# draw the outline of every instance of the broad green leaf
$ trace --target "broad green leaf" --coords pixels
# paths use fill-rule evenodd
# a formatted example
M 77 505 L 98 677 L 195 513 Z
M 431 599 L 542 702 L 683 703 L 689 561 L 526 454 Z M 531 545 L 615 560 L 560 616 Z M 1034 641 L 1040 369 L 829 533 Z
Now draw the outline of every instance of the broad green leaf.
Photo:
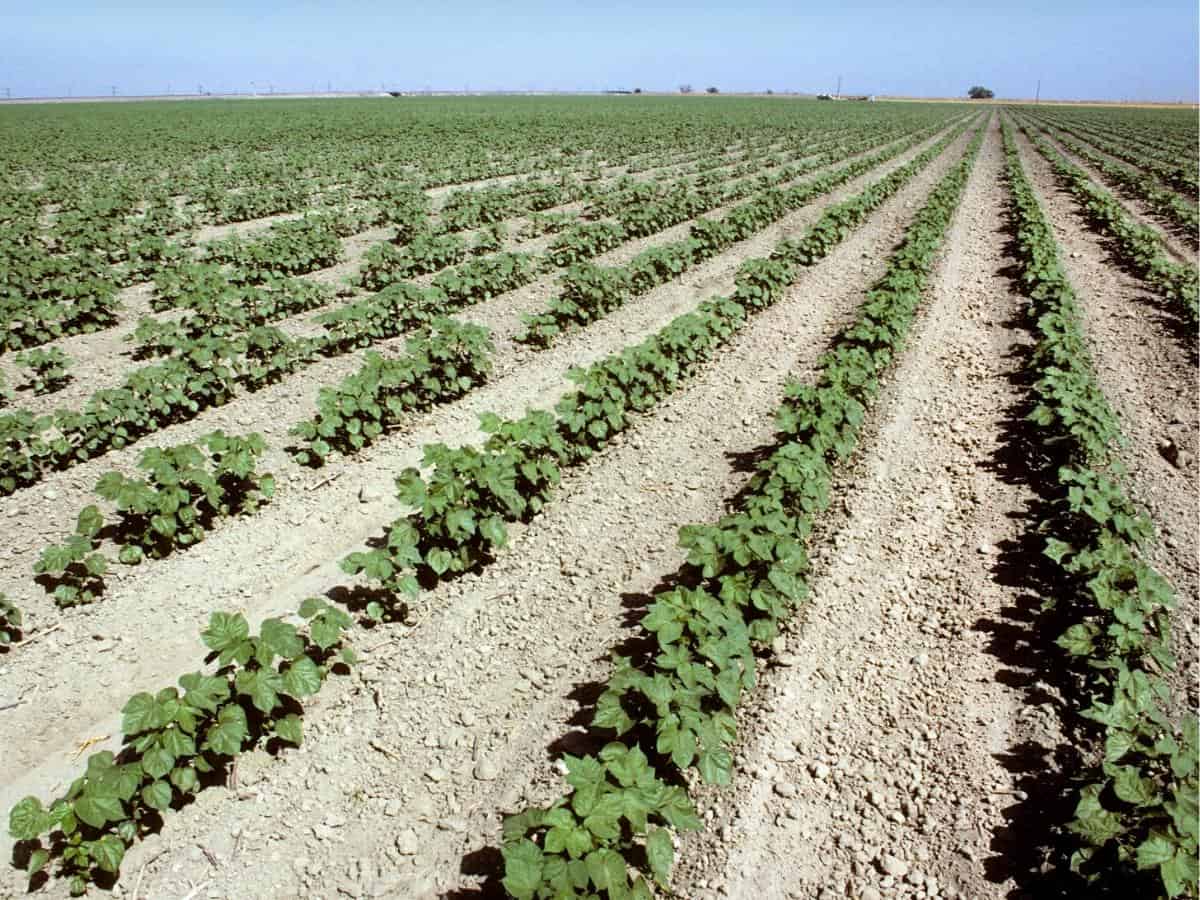
M 260 629 L 260 639 L 277 655 L 287 660 L 295 659 L 304 652 L 304 641 L 298 636 L 295 626 L 278 619 L 267 619 L 262 622 Z
M 283 673 L 283 690 L 292 697 L 301 698 L 314 695 L 320 690 L 322 682 L 322 676 L 320 668 L 309 658 L 303 656 L 289 664 Z
M 274 733 L 282 740 L 296 746 L 301 745 L 303 738 L 303 728 L 302 721 L 298 715 L 290 714 L 275 722 Z
M 74 812 L 79 819 L 94 828 L 103 828 L 107 823 L 120 821 L 126 817 L 122 803 L 115 797 L 94 796 L 85 794 L 74 802 Z
M 173 794 L 170 784 L 166 781 L 156 780 L 142 789 L 141 796 L 146 805 L 157 810 L 165 810 L 170 806 Z
M 216 721 L 206 732 L 206 745 L 215 753 L 226 756 L 234 756 L 239 752 L 248 734 L 248 726 L 244 710 L 236 704 L 230 704 L 221 708 Z
M 245 618 L 239 613 L 228 613 L 218 611 L 211 613 L 209 626 L 201 635 L 206 646 L 215 651 L 222 652 L 229 648 L 236 647 L 246 640 L 249 635 L 249 627 Z
M 27 796 L 12 807 L 9 816 L 9 834 L 16 840 L 31 840 L 36 838 L 51 825 L 50 817 L 36 797 Z
M 543 863 L 543 851 L 529 839 L 522 839 L 516 843 L 505 846 L 502 850 L 505 866 L 505 876 L 502 881 L 505 890 L 516 900 L 532 900 L 542 883 Z
M 668 884 L 670 874 L 674 859 L 674 849 L 669 831 L 662 828 L 653 828 L 649 832 L 646 839 L 646 847 L 647 859 L 657 882 L 665 888 Z
M 117 835 L 108 834 L 91 843 L 90 850 L 93 859 L 101 870 L 113 874 L 117 874 L 125 854 L 125 844 Z

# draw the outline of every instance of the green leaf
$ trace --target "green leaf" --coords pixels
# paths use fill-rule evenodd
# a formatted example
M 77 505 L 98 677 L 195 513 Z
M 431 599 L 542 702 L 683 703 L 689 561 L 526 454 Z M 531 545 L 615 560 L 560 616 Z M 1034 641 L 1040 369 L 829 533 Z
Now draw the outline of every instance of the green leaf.
M 278 619 L 267 619 L 262 622 L 260 629 L 260 638 L 276 655 L 289 660 L 299 657 L 304 651 L 304 642 L 298 635 L 295 626 Z
M 164 810 L 170 807 L 173 795 L 171 785 L 166 781 L 160 779 L 153 782 L 142 789 L 141 796 L 146 805 L 157 810 Z
M 182 793 L 190 793 L 196 791 L 199 787 L 199 780 L 195 769 L 189 766 L 181 766 L 173 770 L 170 775 L 170 782 Z
M 31 877 L 42 871 L 48 863 L 50 856 L 49 851 L 39 847 L 31 852 L 27 867 L 28 873 Z
M 1121 800 L 1140 806 L 1148 805 L 1156 799 L 1157 794 L 1152 779 L 1142 777 L 1137 767 L 1132 766 L 1116 766 L 1113 775 L 1113 787 L 1116 794 Z
M 152 778 L 159 779 L 165 777 L 175 765 L 175 757 L 160 746 L 155 746 L 146 751 L 142 757 L 142 767 L 144 772 Z
M 511 844 L 501 849 L 505 864 L 505 876 L 502 881 L 503 887 L 516 900 L 532 900 L 541 884 L 544 862 L 543 851 L 529 839 L 522 839 L 515 844 Z
M 248 734 L 248 725 L 244 710 L 236 704 L 230 704 L 221 708 L 216 721 L 208 730 L 206 736 L 206 746 L 215 753 L 226 756 L 234 756 L 239 752 Z
M 77 519 L 76 533 L 87 538 L 94 538 L 103 528 L 103 517 L 97 506 L 93 504 L 85 507 L 80 513 Z
M 211 613 L 209 626 L 201 635 L 204 643 L 212 650 L 220 653 L 230 648 L 235 647 L 245 641 L 249 635 L 249 626 L 243 615 L 239 613 L 228 613 L 218 611 Z
M 296 699 L 314 695 L 320 690 L 322 682 L 322 674 L 320 668 L 310 658 L 302 656 L 290 664 L 283 672 L 283 691 Z
M 1160 866 L 1160 874 L 1169 896 L 1173 898 L 1182 895 L 1190 889 L 1194 892 L 1197 882 L 1200 878 L 1200 866 L 1194 853 L 1178 852 L 1167 862 Z
M 91 843 L 90 850 L 93 859 L 101 870 L 113 874 L 117 874 L 125 854 L 125 844 L 117 835 L 108 834 Z
M 447 551 L 440 549 L 435 549 L 426 554 L 426 562 L 433 571 L 439 576 L 445 573 L 450 567 L 453 561 L 453 556 Z
M 144 558 L 144 551 L 139 547 L 132 544 L 128 544 L 121 547 L 118 554 L 118 559 L 122 564 L 131 566 L 140 564 Z
M 249 697 L 255 708 L 264 713 L 269 713 L 279 705 L 278 691 L 282 685 L 282 679 L 274 670 L 268 669 L 249 670 L 243 669 L 238 671 L 235 680 L 235 686 L 238 693 Z
M 275 722 L 274 733 L 282 740 L 296 746 L 301 745 L 303 738 L 303 728 L 302 721 L 298 715 L 290 714 Z
M 83 822 L 97 829 L 102 828 L 109 822 L 118 822 L 126 817 L 125 811 L 121 802 L 115 797 L 107 797 L 85 794 L 75 801 L 74 806 L 75 815 Z
M 50 815 L 43 809 L 40 799 L 28 795 L 11 808 L 9 818 L 9 834 L 16 840 L 31 840 L 36 838 L 51 825 Z
M 662 887 L 667 887 L 674 858 L 674 850 L 670 834 L 665 828 L 653 828 L 648 834 L 646 840 L 646 848 L 647 858 L 655 878 Z

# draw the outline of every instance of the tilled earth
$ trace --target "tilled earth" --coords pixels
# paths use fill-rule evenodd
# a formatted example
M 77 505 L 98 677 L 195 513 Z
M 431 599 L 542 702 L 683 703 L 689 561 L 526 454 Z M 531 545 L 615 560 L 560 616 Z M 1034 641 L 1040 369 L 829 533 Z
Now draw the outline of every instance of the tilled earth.
M 1021 371 L 1030 340 L 1012 270 L 998 117 L 993 116 L 917 322 L 876 403 L 860 446 L 834 489 L 838 500 L 813 541 L 813 601 L 785 633 L 741 712 L 734 785 L 696 792 L 706 829 L 680 838 L 673 886 L 681 898 L 1002 898 L 1025 888 L 1042 861 L 1021 830 L 1043 810 L 1063 736 L 1054 686 L 1045 682 L 1029 569 L 1036 498 L 1022 442 L 1028 388 Z M 789 380 L 812 380 L 821 354 L 853 314 L 930 190 L 966 148 L 965 134 L 791 287 L 783 301 L 756 317 L 704 369 L 587 465 L 573 471 L 546 510 L 520 529 L 492 566 L 419 595 L 399 622 L 354 632 L 361 663 L 350 676 L 334 677 L 306 709 L 304 746 L 275 756 L 259 750 L 240 757 L 229 786 L 205 791 L 129 852 L 114 894 L 133 897 L 490 896 L 496 893 L 501 816 L 561 794 L 560 755 L 581 741 L 580 717 L 640 605 L 683 561 L 674 539 L 680 525 L 717 519 L 747 477 L 741 461 L 773 439 L 772 415 Z M 737 265 L 807 227 L 827 208 L 914 157 L 931 139 L 539 354 L 513 343 L 519 313 L 541 307 L 554 289 L 549 279 L 467 310 L 461 317 L 494 327 L 499 348 L 496 378 L 467 397 L 418 417 L 365 452 L 312 473 L 277 452 L 268 465 L 282 475 L 278 499 L 251 519 L 226 523 L 193 550 L 115 578 L 101 604 L 64 615 L 34 597 L 25 575 L 41 547 L 67 529 L 98 473 L 136 458 L 137 448 L 68 471 L 0 501 L 0 520 L 14 537 L 3 560 L 2 587 L 29 604 L 36 641 L 0 657 L 0 745 L 5 748 L 4 808 L 26 793 L 52 797 L 78 771 L 78 747 L 115 747 L 124 697 L 168 683 L 203 656 L 198 634 L 210 608 L 243 609 L 253 621 L 292 610 L 303 597 L 352 585 L 336 564 L 402 513 L 390 482 L 430 442 L 478 442 L 477 414 L 549 406 L 569 388 L 565 371 L 640 340 L 711 295 L 731 291 Z M 1160 528 L 1156 561 L 1177 589 L 1181 704 L 1194 709 L 1197 630 L 1197 398 L 1195 345 L 1135 280 L 1117 270 L 1035 150 L 1022 141 L 1022 158 L 1050 219 L 1086 314 L 1088 336 L 1106 392 L 1123 418 L 1132 488 Z M 259 428 L 281 449 L 290 425 L 310 414 L 315 389 L 354 368 L 338 360 L 164 432 L 162 442 L 187 440 L 214 428 Z M 600 261 L 618 262 L 674 234 L 635 242 Z M 5 868 L 0 897 L 24 892 L 23 875 Z M 48 681 L 47 658 L 76 676 Z

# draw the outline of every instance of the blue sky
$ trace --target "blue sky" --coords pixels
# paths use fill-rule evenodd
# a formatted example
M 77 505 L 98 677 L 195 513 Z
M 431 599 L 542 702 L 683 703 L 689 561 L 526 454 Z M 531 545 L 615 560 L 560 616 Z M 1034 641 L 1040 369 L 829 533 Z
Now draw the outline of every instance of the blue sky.
M 937 96 L 960 95 L 974 83 L 990 87 L 1001 97 L 1031 97 L 1040 77 L 1043 98 L 1198 101 L 1199 27 L 1196 0 L 1138 4 L 1108 0 L 1010 0 L 1004 3 L 786 3 L 750 0 L 743 5 L 648 2 L 575 3 L 570 0 L 514 0 L 494 6 L 450 0 L 404 4 L 353 0 L 337 3 L 171 3 L 39 2 L 0 2 L 0 90 L 16 96 L 75 96 L 118 93 L 126 95 L 204 89 L 212 91 L 362 89 L 384 85 L 390 89 L 674 89 L 681 83 L 735 90 L 833 91 L 840 73 L 844 92 Z

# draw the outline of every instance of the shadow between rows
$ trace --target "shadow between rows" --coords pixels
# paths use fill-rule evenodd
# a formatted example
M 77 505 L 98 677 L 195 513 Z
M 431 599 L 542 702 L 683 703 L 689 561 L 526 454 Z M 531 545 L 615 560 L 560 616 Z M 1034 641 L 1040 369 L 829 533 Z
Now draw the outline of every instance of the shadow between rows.
M 1082 695 L 1086 673 L 1054 642 L 1074 621 L 1065 602 L 1056 607 L 1046 603 L 1075 591 L 1062 569 L 1044 554 L 1046 539 L 1042 525 L 1060 514 L 1061 502 L 1055 487 L 1060 456 L 1048 450 L 1040 429 L 1028 419 L 1035 405 L 1031 367 L 1034 342 L 1015 341 L 1006 356 L 1013 364 L 1007 379 L 1016 395 L 1001 421 L 999 447 L 984 467 L 1006 483 L 1026 487 L 1031 496 L 1022 509 L 1009 515 L 1019 526 L 1017 538 L 1001 541 L 991 572 L 997 583 L 1009 589 L 1010 603 L 995 617 L 979 619 L 972 628 L 988 636 L 987 651 L 1001 664 L 995 680 L 1022 692 L 1028 709 L 1044 708 L 1050 713 L 1039 724 L 1032 714 L 1015 723 L 1015 742 L 994 757 L 1014 777 L 1015 800 L 1003 810 L 1005 823 L 993 832 L 990 845 L 993 855 L 984 860 L 984 875 L 991 883 L 1016 885 L 1006 894 L 1013 900 L 1056 900 L 1099 895 L 1071 871 L 1070 860 L 1079 840 L 1066 830 L 1075 813 L 1076 774 L 1091 764 L 1089 747 L 1094 745 L 1094 729 L 1078 715 L 1073 699 Z M 1013 332 L 1031 332 L 1024 307 L 1002 324 Z M 1019 269 L 1011 264 L 998 271 L 1020 293 Z M 1014 240 L 1004 248 L 1010 260 L 1018 254 Z M 1119 885 L 1110 896 L 1120 896 Z

